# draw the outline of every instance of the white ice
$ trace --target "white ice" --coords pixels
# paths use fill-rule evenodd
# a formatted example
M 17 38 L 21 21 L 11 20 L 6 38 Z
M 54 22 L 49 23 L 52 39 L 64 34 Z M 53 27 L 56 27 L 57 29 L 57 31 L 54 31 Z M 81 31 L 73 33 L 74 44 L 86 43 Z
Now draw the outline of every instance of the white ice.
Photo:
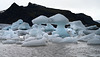
M 25 30 L 30 29 L 30 25 L 28 23 L 24 22 L 20 25 L 19 25 L 18 29 L 21 30 Z

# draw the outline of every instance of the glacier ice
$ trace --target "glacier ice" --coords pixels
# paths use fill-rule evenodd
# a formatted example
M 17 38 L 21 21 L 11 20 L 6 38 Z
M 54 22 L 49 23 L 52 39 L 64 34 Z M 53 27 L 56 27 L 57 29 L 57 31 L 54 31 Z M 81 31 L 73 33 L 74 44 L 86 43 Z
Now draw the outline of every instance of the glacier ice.
M 19 26 L 20 25 L 24 22 L 22 21 L 24 20 L 20 19 L 19 20 L 13 23 L 11 27 L 12 30 L 17 30 Z
M 72 21 L 74 22 L 70 22 L 70 27 L 74 29 L 75 30 L 85 30 L 86 28 L 82 23 L 81 21 Z
M 78 40 L 81 41 L 87 42 L 89 40 L 93 39 L 93 38 L 95 35 L 95 33 L 91 33 L 91 34 L 86 35 L 79 38 Z
M 46 27 L 43 29 L 46 31 L 55 31 L 55 29 L 49 22 Z
M 50 22 L 49 20 L 49 22 L 53 24 L 56 24 L 57 26 L 55 33 L 55 34 L 59 34 L 60 37 L 69 37 L 70 36 L 65 29 L 65 25 L 69 23 L 69 21 L 64 15 L 60 14 L 56 14 L 56 15 L 49 17 Z M 53 32 L 53 34 L 54 34 L 54 33 Z
M 95 34 L 100 35 L 100 27 L 99 29 L 95 31 Z
M 32 23 L 35 24 L 44 24 L 48 23 L 48 18 L 45 16 L 42 15 L 32 20 Z
M 6 40 L 1 42 L 4 44 L 15 44 L 17 42 L 14 40 Z
M 73 37 L 66 37 L 62 39 L 61 42 L 62 43 L 78 43 L 77 38 Z
M 99 44 L 100 46 L 100 35 L 96 35 L 92 38 L 94 39 L 88 40 L 87 44 L 92 44 L 95 45 L 93 44 L 98 45 Z
M 47 45 L 47 43 L 48 39 L 44 37 L 40 38 L 42 39 L 34 39 L 30 38 L 33 39 L 25 42 L 23 42 L 22 46 L 25 47 L 38 46 L 43 46 Z
M 99 28 L 95 25 L 91 26 L 85 28 L 88 30 L 97 30 Z
M 30 25 L 28 23 L 24 22 L 22 24 L 18 26 L 18 29 L 21 30 L 26 30 L 30 29 Z
M 2 30 L 7 30 L 11 29 L 11 25 L 9 26 L 5 26 L 7 27 L 2 28 Z
M 71 37 L 77 36 L 77 35 L 76 31 L 71 28 L 66 28 L 66 30 L 70 36 Z

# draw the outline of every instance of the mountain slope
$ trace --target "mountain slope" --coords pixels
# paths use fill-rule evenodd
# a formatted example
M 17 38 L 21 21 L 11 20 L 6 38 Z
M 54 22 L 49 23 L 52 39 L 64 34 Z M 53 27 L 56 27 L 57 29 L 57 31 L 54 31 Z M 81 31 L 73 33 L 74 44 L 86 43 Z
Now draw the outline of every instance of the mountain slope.
M 72 13 L 72 12 L 68 10 L 64 10 L 49 8 L 39 5 L 30 3 L 29 2 L 28 6 L 25 7 L 17 5 L 18 4 L 14 3 L 5 11 L 6 12 L 0 13 L 0 23 L 6 23 L 10 24 L 18 20 L 18 19 L 22 19 L 26 22 L 28 22 L 31 26 L 32 24 L 31 20 L 41 15 L 45 15 L 45 16 L 49 17 L 58 13 L 60 13 L 67 17 L 69 20 L 70 21 L 81 20 L 83 24 L 88 26 L 93 25 L 98 25 L 100 28 L 100 24 L 94 21 L 93 20 L 91 17 L 86 15 L 82 13 L 78 14 Z

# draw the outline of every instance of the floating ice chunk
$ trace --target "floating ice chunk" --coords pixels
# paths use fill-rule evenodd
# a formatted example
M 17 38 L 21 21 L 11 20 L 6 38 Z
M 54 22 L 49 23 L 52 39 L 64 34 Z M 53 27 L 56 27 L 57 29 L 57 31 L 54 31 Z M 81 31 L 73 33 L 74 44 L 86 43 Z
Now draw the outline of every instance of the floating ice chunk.
M 87 44 L 91 44 L 100 45 L 100 35 L 95 35 L 93 39 L 89 40 L 88 40 Z
M 28 47 L 37 46 L 43 46 L 47 45 L 47 39 L 43 38 L 41 39 L 28 41 L 29 42 L 23 42 L 22 46 L 24 47 Z
M 52 34 L 59 34 L 60 37 L 69 37 L 70 36 L 65 29 L 65 25 L 69 23 L 69 21 L 64 15 L 60 14 L 56 14 L 56 15 L 50 17 L 49 19 L 49 23 L 56 24 L 57 25 L 56 32 Z
M 59 34 L 56 34 L 52 35 L 48 35 L 49 40 L 50 39 L 59 37 Z
M 47 31 L 55 31 L 55 29 L 51 24 L 47 24 L 47 25 L 44 30 Z
M 67 38 L 63 38 L 61 41 L 61 43 L 77 43 L 77 41 L 78 43 L 77 38 L 73 37 L 65 37 Z
M 56 14 L 56 15 L 50 17 L 49 20 L 50 23 L 57 24 L 57 25 L 60 24 L 64 24 L 65 25 L 69 23 L 69 21 L 64 15 L 60 14 Z
M 20 41 L 17 41 L 16 44 L 22 44 L 24 42 Z
M 82 32 L 85 30 L 80 30 L 76 33 L 78 33 L 78 36 L 83 36 L 86 35 Z
M 91 30 L 97 30 L 99 28 L 95 25 L 87 27 L 86 28 L 86 29 Z
M 100 35 L 100 27 L 99 29 L 95 31 L 95 34 Z
M 11 27 L 12 30 L 17 30 L 19 26 L 19 25 L 23 23 L 23 21 L 24 20 L 20 19 L 19 20 L 13 23 Z
M 22 40 L 18 37 L 13 37 L 15 38 L 11 38 L 11 40 L 19 41 Z
M 37 30 L 38 29 L 34 28 L 30 30 L 29 35 L 33 36 L 34 37 L 38 36 L 37 35 Z
M 24 40 L 26 41 L 23 42 L 29 42 L 27 41 L 35 40 L 37 38 L 35 37 L 30 37 Z
M 28 34 L 24 35 L 23 38 L 24 40 L 32 36 Z
M 18 36 L 20 36 L 25 35 L 29 33 L 28 30 L 18 30 L 17 29 L 16 34 L 18 34 Z
M 70 22 L 70 27 L 74 29 L 75 30 L 85 30 L 86 28 L 82 23 L 81 21 L 72 21 L 74 22 Z
M 77 35 L 76 31 L 70 28 L 67 28 L 67 30 L 68 34 L 72 37 L 77 36 Z
M 38 28 L 38 26 L 39 25 L 35 24 L 31 27 L 34 28 Z
M 96 35 L 94 33 L 87 35 L 83 36 L 77 40 L 82 41 L 88 42 L 86 41 L 90 40 L 94 38 L 93 37 Z
M 30 29 L 30 25 L 27 23 L 26 22 L 22 23 L 21 25 L 19 25 L 18 29 L 21 30 L 25 30 Z
M 8 39 L 19 37 L 15 32 L 16 31 L 9 30 L 5 30 L 2 35 L 1 38 Z
M 86 35 L 90 34 L 95 32 L 95 30 L 85 30 L 82 32 Z
M 61 37 L 57 37 L 55 38 L 51 38 L 50 41 L 54 43 L 61 43 L 62 39 Z
M 32 23 L 35 24 L 44 24 L 48 23 L 48 18 L 45 16 L 42 15 L 32 20 Z
M 2 30 L 7 30 L 11 29 L 11 25 L 9 26 L 5 26 L 7 27 L 2 28 Z
M 6 40 L 1 42 L 4 44 L 15 44 L 17 42 L 14 40 Z

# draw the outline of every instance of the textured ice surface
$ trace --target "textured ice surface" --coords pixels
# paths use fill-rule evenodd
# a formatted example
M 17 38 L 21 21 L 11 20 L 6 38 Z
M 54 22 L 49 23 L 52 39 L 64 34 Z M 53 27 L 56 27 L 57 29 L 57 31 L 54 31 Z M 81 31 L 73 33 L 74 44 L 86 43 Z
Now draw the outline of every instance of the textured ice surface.
M 23 42 L 22 46 L 25 46 L 23 47 L 27 46 L 26 47 L 35 46 L 43 46 L 47 44 L 47 39 L 45 38 L 41 38 L 43 39 L 34 39 L 36 40 L 32 39 L 33 40 Z
M 2 30 L 7 30 L 11 29 L 11 25 L 5 27 L 3 27 Z
M 100 35 L 96 35 L 92 38 L 94 39 L 88 40 L 87 44 L 89 44 L 100 45 Z
M 51 24 L 47 24 L 47 26 L 43 29 L 46 31 L 55 31 L 55 29 Z
M 19 20 L 13 23 L 11 27 L 12 30 L 17 30 L 19 26 L 19 25 L 23 23 L 23 21 L 24 20 L 20 19 Z
M 58 25 L 57 26 L 56 31 L 52 34 L 59 34 L 59 36 L 64 37 L 69 37 L 70 36 L 65 29 L 65 25 L 69 23 L 69 21 L 64 15 L 60 14 L 56 14 L 56 15 L 50 17 L 49 19 L 51 20 L 50 23 Z
M 48 23 L 48 18 L 45 16 L 42 15 L 32 20 L 32 23 L 35 24 L 44 24 Z
M 73 37 L 67 37 L 65 38 L 64 38 L 60 41 L 63 43 L 77 43 L 77 41 L 78 43 L 77 38 Z
M 70 36 L 71 37 L 77 36 L 77 32 L 74 30 L 70 28 L 66 28 L 66 30 Z
M 70 27 L 74 29 L 75 30 L 85 30 L 86 28 L 82 23 L 81 21 L 72 21 L 74 22 L 70 22 Z
M 1 42 L 4 44 L 15 44 L 17 42 L 14 40 L 6 40 Z
M 86 41 L 87 42 L 89 40 L 93 39 L 95 35 L 96 34 L 93 33 L 86 35 L 79 38 L 79 41 Z
M 64 24 L 65 25 L 69 23 L 68 17 L 67 19 L 64 15 L 60 14 L 56 14 L 56 15 L 50 17 L 49 19 L 50 23 L 57 24 L 57 25 L 60 24 Z
M 30 29 L 30 25 L 27 23 L 26 22 L 22 23 L 21 25 L 19 25 L 18 29 L 21 30 L 25 30 Z
M 99 28 L 95 25 L 91 26 L 85 28 L 89 30 L 95 30 Z
M 95 33 L 98 35 L 100 35 L 100 27 Z

